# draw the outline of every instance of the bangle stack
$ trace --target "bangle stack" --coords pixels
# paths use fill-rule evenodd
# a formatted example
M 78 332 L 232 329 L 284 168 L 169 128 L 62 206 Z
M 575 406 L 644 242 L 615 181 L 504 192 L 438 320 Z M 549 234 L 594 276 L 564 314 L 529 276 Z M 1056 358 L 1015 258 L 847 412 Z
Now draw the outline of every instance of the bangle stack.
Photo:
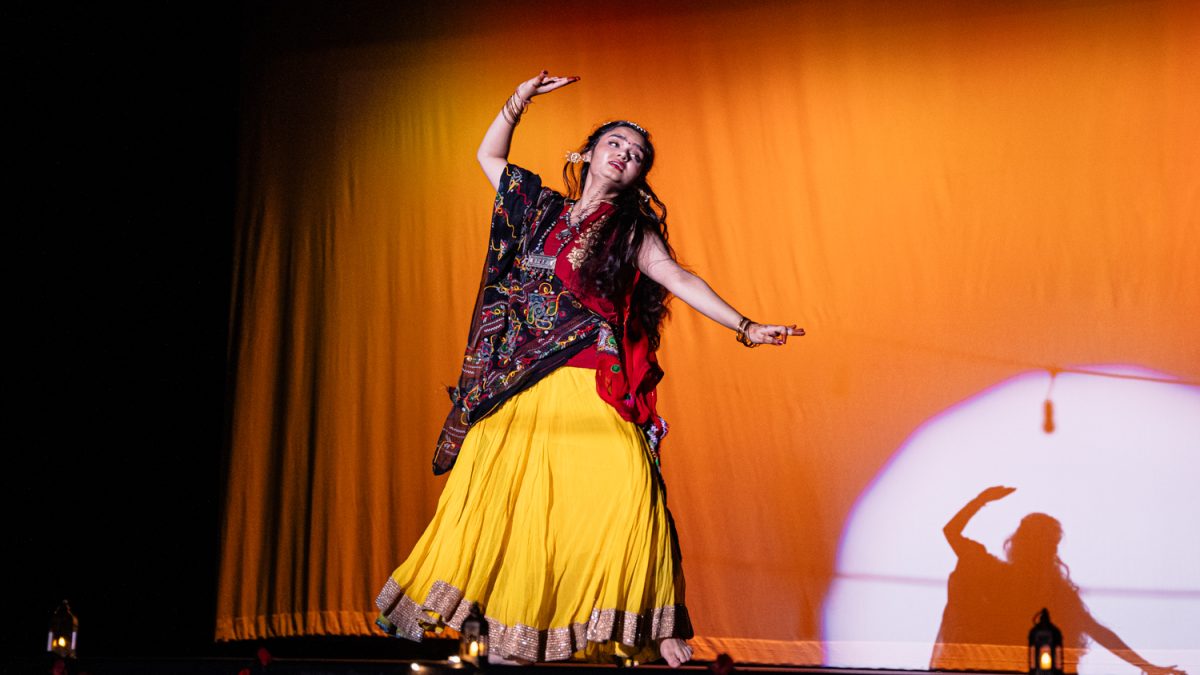
M 516 90 L 502 107 L 502 113 L 506 121 L 510 124 L 514 126 L 518 124 L 522 115 L 531 103 L 531 99 L 522 99 Z
M 754 322 L 748 318 L 743 316 L 738 326 L 736 334 L 736 340 L 740 343 L 749 348 L 753 348 L 758 346 L 758 344 L 752 341 L 748 336 L 746 332 L 748 329 Z

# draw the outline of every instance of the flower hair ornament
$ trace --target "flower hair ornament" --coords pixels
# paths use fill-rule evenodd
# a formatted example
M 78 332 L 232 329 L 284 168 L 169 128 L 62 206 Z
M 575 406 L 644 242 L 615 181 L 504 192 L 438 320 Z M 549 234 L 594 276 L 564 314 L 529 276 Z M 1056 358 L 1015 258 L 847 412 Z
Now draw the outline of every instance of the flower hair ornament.
M 644 136 L 648 138 L 649 134 L 644 127 L 634 122 L 627 120 L 617 120 L 610 123 L 611 127 L 622 126 L 626 126 L 639 132 Z M 573 151 L 565 154 L 565 159 L 572 164 L 579 164 L 586 161 L 580 152 Z

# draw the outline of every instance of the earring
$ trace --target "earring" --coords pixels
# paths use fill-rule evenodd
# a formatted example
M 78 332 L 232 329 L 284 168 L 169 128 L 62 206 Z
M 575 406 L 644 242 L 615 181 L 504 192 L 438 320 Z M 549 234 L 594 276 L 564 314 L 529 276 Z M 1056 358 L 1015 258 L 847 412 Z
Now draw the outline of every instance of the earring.
M 584 161 L 582 155 L 578 152 L 571 152 L 566 155 L 567 161 L 573 164 L 579 164 Z

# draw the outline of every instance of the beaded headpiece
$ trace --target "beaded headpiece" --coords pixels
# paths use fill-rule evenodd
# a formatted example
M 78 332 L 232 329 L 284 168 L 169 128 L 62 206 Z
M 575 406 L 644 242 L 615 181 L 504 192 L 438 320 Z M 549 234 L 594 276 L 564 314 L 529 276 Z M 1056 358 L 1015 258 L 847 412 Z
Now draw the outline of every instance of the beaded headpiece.
M 644 137 L 649 138 L 649 134 L 644 127 L 634 122 L 627 120 L 616 120 L 610 123 L 611 127 L 622 126 L 626 126 L 634 129 L 640 132 Z M 566 160 L 573 164 L 578 164 L 584 161 L 583 157 L 578 151 L 572 151 L 565 155 Z
M 638 124 L 634 122 L 626 120 L 617 120 L 615 124 L 620 125 L 628 126 L 640 132 L 644 136 L 649 136 L 648 132 L 644 128 Z

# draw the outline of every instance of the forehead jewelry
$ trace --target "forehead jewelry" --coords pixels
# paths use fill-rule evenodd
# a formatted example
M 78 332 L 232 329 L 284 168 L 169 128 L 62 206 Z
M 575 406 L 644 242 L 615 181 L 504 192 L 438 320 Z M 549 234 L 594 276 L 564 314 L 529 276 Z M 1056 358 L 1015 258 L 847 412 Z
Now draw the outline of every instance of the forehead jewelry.
M 649 136 L 648 132 L 641 126 L 634 122 L 626 120 L 619 120 L 617 124 L 631 127 L 640 132 L 644 136 Z

